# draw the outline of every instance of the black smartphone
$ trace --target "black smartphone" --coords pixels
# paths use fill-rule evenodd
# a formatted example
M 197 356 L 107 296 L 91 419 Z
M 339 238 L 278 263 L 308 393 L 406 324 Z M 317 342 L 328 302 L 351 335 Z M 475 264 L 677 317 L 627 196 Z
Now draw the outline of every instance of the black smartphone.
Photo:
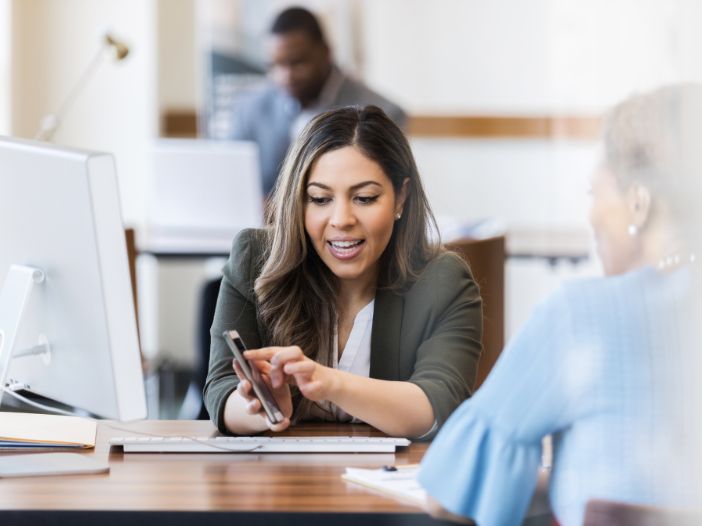
M 269 420 L 274 424 L 282 422 L 285 418 L 268 386 L 265 382 L 258 369 L 254 364 L 250 364 L 243 354 L 246 348 L 237 331 L 233 330 L 228 330 L 223 333 L 224 338 L 246 378 L 251 384 L 255 393 L 261 404 Z

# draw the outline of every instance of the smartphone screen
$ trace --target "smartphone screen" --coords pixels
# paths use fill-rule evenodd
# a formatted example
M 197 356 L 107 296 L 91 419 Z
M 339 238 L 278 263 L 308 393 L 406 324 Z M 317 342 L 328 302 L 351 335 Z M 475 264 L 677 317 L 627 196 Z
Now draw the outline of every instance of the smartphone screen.
M 255 393 L 261 404 L 268 418 L 272 423 L 276 424 L 284 420 L 284 416 L 275 399 L 256 366 L 248 361 L 243 354 L 246 348 L 237 331 L 231 330 L 229 331 L 224 331 L 223 336 L 226 342 L 247 379 L 251 384 Z

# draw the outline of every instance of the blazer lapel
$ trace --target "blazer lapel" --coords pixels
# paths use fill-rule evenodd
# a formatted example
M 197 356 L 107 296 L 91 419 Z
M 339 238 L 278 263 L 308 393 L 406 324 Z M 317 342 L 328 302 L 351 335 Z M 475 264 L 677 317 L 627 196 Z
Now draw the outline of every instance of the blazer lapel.
M 400 355 L 400 337 L 404 303 L 402 296 L 390 291 L 381 289 L 376 293 L 372 326 L 371 343 L 370 377 L 388 380 L 398 380 L 400 367 L 399 361 Z

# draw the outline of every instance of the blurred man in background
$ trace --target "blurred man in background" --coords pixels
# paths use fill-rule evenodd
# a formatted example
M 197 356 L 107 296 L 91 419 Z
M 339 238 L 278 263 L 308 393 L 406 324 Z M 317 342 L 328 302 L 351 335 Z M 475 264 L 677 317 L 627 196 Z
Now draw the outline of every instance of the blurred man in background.
M 261 89 L 239 100 L 233 109 L 231 139 L 256 141 L 260 151 L 264 194 L 268 195 L 274 186 L 280 167 L 291 142 L 315 115 L 333 108 L 350 105 L 376 105 L 383 109 L 399 126 L 404 127 L 407 118 L 402 109 L 375 92 L 362 83 L 347 76 L 334 63 L 331 51 L 318 21 L 312 13 L 303 8 L 293 7 L 285 10 L 278 15 L 271 26 L 269 48 L 271 81 Z

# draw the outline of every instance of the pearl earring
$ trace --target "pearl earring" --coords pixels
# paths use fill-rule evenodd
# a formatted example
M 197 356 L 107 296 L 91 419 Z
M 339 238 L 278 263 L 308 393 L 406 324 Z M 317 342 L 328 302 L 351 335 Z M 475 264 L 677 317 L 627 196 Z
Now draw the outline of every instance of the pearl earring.
M 632 224 L 630 224 L 627 229 L 628 233 L 631 237 L 635 237 L 638 233 L 638 228 L 636 225 Z
M 395 215 L 395 219 L 397 220 L 401 219 L 401 213 L 396 213 Z

